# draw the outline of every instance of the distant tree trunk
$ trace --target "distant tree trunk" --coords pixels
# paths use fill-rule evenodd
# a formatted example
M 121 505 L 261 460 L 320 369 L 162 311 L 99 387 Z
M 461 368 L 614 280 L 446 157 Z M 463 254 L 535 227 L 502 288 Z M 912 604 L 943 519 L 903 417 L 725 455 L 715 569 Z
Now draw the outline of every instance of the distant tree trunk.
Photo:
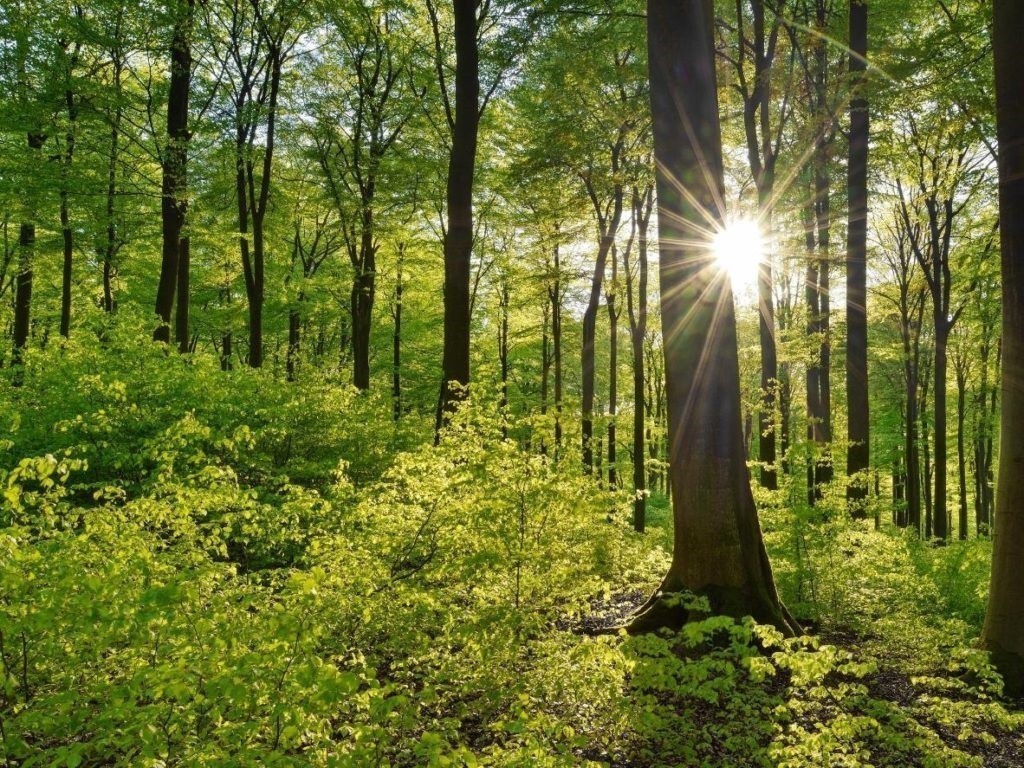
M 553 258 L 554 277 L 548 289 L 548 295 L 551 306 L 552 352 L 554 371 L 554 398 L 555 418 L 554 433 L 557 458 L 562 442 L 562 407 L 563 385 L 562 350 L 562 296 L 559 247 L 557 242 L 554 247 Z
M 23 362 L 22 352 L 27 345 L 30 327 L 33 284 L 33 254 L 36 236 L 35 223 L 25 222 L 20 225 L 19 242 L 19 263 L 15 283 L 13 338 L 14 349 L 12 363 L 17 366 Z
M 289 309 L 288 340 L 288 346 L 286 356 L 286 377 L 288 381 L 294 381 L 298 357 L 300 352 L 301 338 L 301 314 L 298 306 L 294 306 Z M 298 303 L 302 301 L 301 292 L 296 301 Z
M 685 621 L 688 612 L 661 598 L 661 594 L 685 589 L 707 597 L 714 612 L 738 616 L 748 615 L 790 633 L 800 631 L 780 603 L 761 535 L 742 448 L 739 377 L 735 317 L 730 285 L 714 266 L 709 249 L 691 244 L 708 226 L 708 212 L 715 218 L 724 192 L 713 39 L 713 10 L 711 0 L 647 0 L 647 22 L 659 216 L 661 297 L 668 397 L 669 444 L 675 529 L 672 563 L 658 593 L 632 621 L 630 631 L 644 631 Z M 680 194 L 680 181 L 686 180 L 688 195 Z
M 620 311 L 616 304 L 617 293 L 618 265 L 617 250 L 613 243 L 611 254 L 612 274 L 610 285 L 606 291 L 606 303 L 609 315 L 609 418 L 607 429 L 608 452 L 607 456 L 609 489 L 617 489 L 617 446 L 616 427 L 617 405 L 618 331 L 618 315 Z
M 190 237 L 184 236 L 179 243 L 179 255 L 176 292 L 175 325 L 175 337 L 181 354 L 187 354 L 190 350 L 189 314 L 190 308 Z
M 508 409 L 508 399 L 509 349 L 508 344 L 509 322 L 509 288 L 507 276 L 503 276 L 500 284 L 499 295 L 498 349 L 501 386 L 501 394 L 499 406 L 502 435 L 503 439 L 507 439 Z
M 178 280 L 180 243 L 187 210 L 187 167 L 189 94 L 192 63 L 191 42 L 195 0 L 169 0 L 170 10 L 174 19 L 170 49 L 170 81 L 167 116 L 167 136 L 162 159 L 162 258 L 155 309 L 160 322 L 153 335 L 155 341 L 169 342 L 171 317 Z M 105 270 L 105 291 L 108 284 Z
M 117 100 L 111 125 L 107 175 L 106 204 L 106 240 L 102 252 L 103 310 L 110 315 L 115 309 L 115 301 L 113 295 L 114 262 L 120 247 L 117 229 L 116 211 L 117 191 L 117 173 L 120 160 L 120 138 L 123 109 L 121 93 L 121 81 L 124 62 L 118 54 L 114 60 L 114 89 Z M 180 170 L 181 176 L 180 186 L 175 192 L 181 196 L 171 201 L 181 209 L 179 235 L 184 223 L 186 202 L 180 202 L 184 200 L 186 181 L 184 177 L 187 160 L 181 160 Z M 168 325 L 167 337 L 159 340 L 168 341 L 170 330 Z M 187 100 L 185 106 L 187 122 Z M 172 151 L 168 147 L 164 151 Z
M 850 103 L 850 130 L 848 180 L 849 215 L 848 220 L 846 306 L 847 332 L 846 382 L 848 407 L 847 496 L 853 515 L 862 516 L 867 495 L 867 479 L 860 475 L 869 469 L 869 414 L 867 357 L 866 270 L 868 196 L 867 177 L 869 142 L 869 115 L 867 99 L 864 95 L 868 33 L 868 8 L 866 0 L 851 0 L 849 15 L 850 45 L 849 68 L 854 96 Z
M 1024 177 L 1019 170 L 1024 166 L 1024 47 L 1024 5 L 1013 0 L 994 0 L 994 43 L 996 78 L 997 131 L 999 144 L 1001 254 L 1002 270 L 1002 406 L 999 472 L 990 596 L 981 640 L 1004 678 L 1006 693 L 1017 696 L 1024 694 L 1024 591 L 1019 573 L 1024 554 L 1024 432 L 1021 427 L 1024 422 Z
M 821 332 L 821 314 L 819 284 L 819 273 L 820 263 L 815 253 L 816 246 L 814 205 L 812 197 L 805 206 L 804 219 L 805 247 L 807 258 L 807 269 L 805 282 L 807 311 L 807 335 L 814 340 Z M 807 437 L 815 452 L 824 450 L 823 424 L 824 418 L 821 400 L 821 362 L 817 350 L 808 362 L 805 376 L 806 387 Z M 816 456 L 807 458 L 807 502 L 812 507 L 822 496 L 817 468 L 819 463 Z
M 966 405 L 966 361 L 961 357 L 954 361 L 957 386 L 957 446 L 959 505 L 958 513 L 958 536 L 960 540 L 966 540 L 968 536 L 968 514 L 965 439 Z
M 582 319 L 582 352 L 581 357 L 582 379 L 582 450 L 584 469 L 589 474 L 593 467 L 593 421 L 596 369 L 595 355 L 596 349 L 596 325 L 601 293 L 608 256 L 612 251 L 622 214 L 624 193 L 620 175 L 620 167 L 625 138 L 625 129 L 620 127 L 617 139 L 611 149 L 611 169 L 615 179 L 612 194 L 611 213 L 607 212 L 598 197 L 597 191 L 589 178 L 583 178 L 598 222 L 599 242 L 588 302 Z
M 461 389 L 470 383 L 470 301 L 471 259 L 473 244 L 473 220 L 472 197 L 480 112 L 479 99 L 479 53 L 477 47 L 476 0 L 453 0 L 456 61 L 454 110 L 446 192 L 447 226 L 444 237 L 444 319 L 441 392 L 434 427 L 438 431 L 462 394 Z
M 377 247 L 373 240 L 374 234 L 372 213 L 373 193 L 371 189 L 368 199 L 364 201 L 361 222 L 361 233 L 357 269 L 352 288 L 352 302 L 353 385 L 360 390 L 368 390 L 370 385 L 370 335 L 376 284 L 376 253 Z
M 74 91 L 69 86 L 65 92 L 65 101 L 69 123 L 69 127 L 65 135 L 65 144 L 63 161 L 61 169 L 60 204 L 60 216 L 63 250 L 60 333 L 62 337 L 68 338 L 70 334 L 74 244 L 74 233 L 70 223 L 69 200 L 69 182 L 75 146 L 78 108 Z M 68 68 L 68 81 L 79 57 L 77 47 Z
M 401 332 L 403 301 L 403 274 L 405 247 L 405 243 L 399 243 L 398 250 L 396 280 L 393 310 L 393 318 L 394 324 L 392 340 L 392 386 L 393 418 L 396 424 L 400 421 L 402 408 L 401 387 Z
M 632 220 L 637 228 L 636 298 L 634 300 L 633 278 L 634 274 L 628 259 L 630 252 L 626 252 L 625 270 L 627 283 L 626 290 L 633 368 L 633 484 L 634 488 L 633 521 L 634 530 L 641 533 L 645 531 L 648 478 L 647 461 L 647 437 L 645 383 L 645 356 L 644 343 L 647 332 L 648 291 L 648 232 L 653 203 L 653 185 L 649 184 L 643 191 L 634 186 L 632 197 Z
M 949 517 L 947 505 L 947 420 L 946 409 L 947 399 L 946 392 L 948 361 L 947 352 L 950 325 L 945 314 L 934 313 L 935 339 L 933 368 L 934 448 L 934 500 L 933 511 L 934 537 L 941 541 L 947 540 L 949 532 Z

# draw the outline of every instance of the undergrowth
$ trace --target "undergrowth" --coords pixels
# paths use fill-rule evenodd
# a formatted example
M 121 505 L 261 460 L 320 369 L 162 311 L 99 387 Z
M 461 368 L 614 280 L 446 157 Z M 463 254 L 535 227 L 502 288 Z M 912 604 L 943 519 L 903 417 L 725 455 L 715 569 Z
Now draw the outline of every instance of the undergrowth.
M 894 531 L 848 520 L 837 497 L 806 509 L 783 493 L 760 500 L 766 537 L 783 597 L 814 633 L 788 640 L 769 628 L 715 616 L 666 635 L 590 637 L 574 631 L 581 618 L 618 594 L 654 589 L 668 562 L 670 516 L 665 499 L 652 499 L 648 535 L 632 534 L 629 493 L 601 489 L 578 472 L 578 457 L 568 445 L 538 453 L 502 436 L 502 424 L 483 398 L 465 405 L 437 448 L 423 443 L 425 416 L 388 429 L 389 404 L 314 375 L 296 386 L 250 370 L 228 373 L 115 337 L 103 349 L 55 348 L 31 356 L 24 384 L 0 397 L 2 500 L 0 507 L 0 751 L 6 766 L 142 765 L 505 766 L 971 766 L 1016 764 L 1024 717 L 1001 701 L 1000 679 L 972 644 L 983 614 L 990 544 L 980 540 L 936 549 Z

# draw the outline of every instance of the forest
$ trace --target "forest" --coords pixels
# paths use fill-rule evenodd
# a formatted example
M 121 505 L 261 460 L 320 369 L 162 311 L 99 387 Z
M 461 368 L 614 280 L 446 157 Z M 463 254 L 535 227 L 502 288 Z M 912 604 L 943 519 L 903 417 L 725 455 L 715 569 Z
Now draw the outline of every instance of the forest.
M 996 0 L 2 0 L 0 25 L 0 768 L 104 766 L 448 766 L 1020 768 L 1024 749 L 1024 2 Z

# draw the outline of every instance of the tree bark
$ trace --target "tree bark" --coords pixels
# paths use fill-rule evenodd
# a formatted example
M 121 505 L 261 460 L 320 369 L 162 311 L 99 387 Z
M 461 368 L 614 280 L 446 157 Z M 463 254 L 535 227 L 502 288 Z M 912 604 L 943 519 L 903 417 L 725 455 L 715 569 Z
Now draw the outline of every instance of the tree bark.
M 175 316 L 175 338 L 178 344 L 180 354 L 185 354 L 190 351 L 191 345 L 189 326 L 190 294 L 190 238 L 186 236 L 179 241 L 179 257 L 177 275 Z
M 850 43 L 849 69 L 854 96 L 850 103 L 850 130 L 848 180 L 848 197 L 849 203 L 847 248 L 846 297 L 847 343 L 846 368 L 847 401 L 848 405 L 847 496 L 851 511 L 855 516 L 863 516 L 867 490 L 867 479 L 860 474 L 867 471 L 870 463 L 866 292 L 866 265 L 868 200 L 867 177 L 869 142 L 869 113 L 867 100 L 864 95 L 868 36 L 868 0 L 851 0 L 849 13 Z
M 799 631 L 779 601 L 762 539 L 743 453 L 736 330 L 731 287 L 714 264 L 708 247 L 692 244 L 709 225 L 719 223 L 724 189 L 713 40 L 713 12 L 711 0 L 647 0 L 647 23 L 659 214 L 661 306 L 665 348 L 671 478 L 675 527 L 672 563 L 659 592 L 629 626 L 633 632 L 684 622 L 689 613 L 660 598 L 660 594 L 686 589 L 707 597 L 714 612 L 737 616 L 750 615 L 790 633 Z M 688 194 L 679 193 L 684 183 Z
M 470 382 L 470 292 L 473 225 L 472 197 L 480 112 L 479 99 L 479 53 L 477 47 L 477 0 L 454 0 L 454 31 L 456 58 L 454 116 L 446 189 L 447 223 L 444 239 L 444 318 L 442 368 L 442 381 L 434 429 L 439 430 Z
M 1007 692 L 1015 696 L 1024 692 L 1024 597 L 1019 568 L 1024 559 L 1024 432 L 1020 429 L 1024 421 L 1024 174 L 1024 77 L 1024 6 L 1013 0 L 994 0 L 994 39 L 997 118 L 1002 277 L 1002 339 L 1003 347 L 1001 432 L 993 559 L 989 603 L 981 639 L 1003 676 Z
M 174 22 L 170 47 L 170 82 L 167 117 L 167 139 L 162 158 L 162 192 L 161 203 L 162 225 L 162 258 L 155 309 L 159 322 L 153 336 L 155 341 L 169 342 L 171 317 L 178 279 L 179 248 L 187 209 L 187 154 L 189 135 L 187 127 L 191 70 L 192 65 L 191 42 L 195 0 L 169 0 Z

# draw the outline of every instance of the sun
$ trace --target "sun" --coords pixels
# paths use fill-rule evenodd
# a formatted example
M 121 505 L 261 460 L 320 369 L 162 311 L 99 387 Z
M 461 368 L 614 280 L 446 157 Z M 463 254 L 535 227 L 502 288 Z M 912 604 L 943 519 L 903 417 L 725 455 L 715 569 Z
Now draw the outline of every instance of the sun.
M 731 219 L 713 238 L 712 248 L 717 266 L 729 276 L 734 292 L 739 293 L 753 289 L 757 284 L 758 267 L 764 255 L 764 241 L 759 225 L 755 220 L 745 218 Z

